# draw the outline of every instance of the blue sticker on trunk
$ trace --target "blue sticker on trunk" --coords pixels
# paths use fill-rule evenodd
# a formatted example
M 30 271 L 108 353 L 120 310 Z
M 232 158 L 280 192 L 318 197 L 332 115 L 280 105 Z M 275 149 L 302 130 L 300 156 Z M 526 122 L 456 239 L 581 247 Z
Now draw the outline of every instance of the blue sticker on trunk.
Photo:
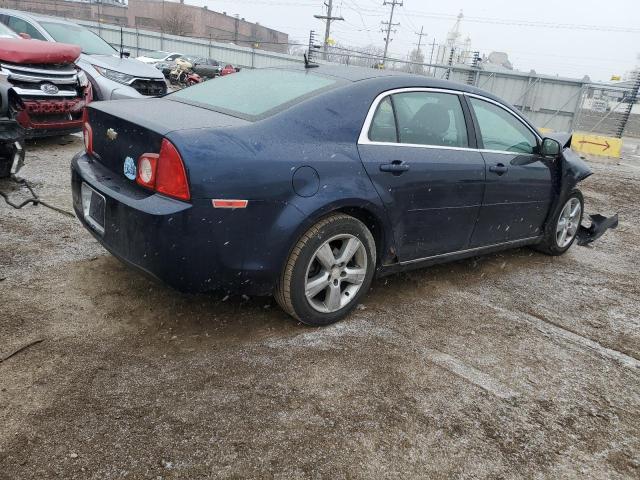
M 124 174 L 127 178 L 131 180 L 135 180 L 137 172 L 136 164 L 135 163 L 134 159 L 130 157 L 126 157 L 124 162 L 123 171 L 124 169 Z

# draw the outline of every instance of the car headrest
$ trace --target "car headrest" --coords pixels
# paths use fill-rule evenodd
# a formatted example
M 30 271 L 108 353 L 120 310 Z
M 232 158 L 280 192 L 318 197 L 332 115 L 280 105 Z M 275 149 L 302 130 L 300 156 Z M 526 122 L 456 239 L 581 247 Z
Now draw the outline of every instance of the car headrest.
M 448 110 L 441 105 L 434 103 L 425 103 L 414 116 L 412 121 L 414 128 L 423 129 L 434 135 L 443 135 L 448 131 L 450 124 L 450 118 Z

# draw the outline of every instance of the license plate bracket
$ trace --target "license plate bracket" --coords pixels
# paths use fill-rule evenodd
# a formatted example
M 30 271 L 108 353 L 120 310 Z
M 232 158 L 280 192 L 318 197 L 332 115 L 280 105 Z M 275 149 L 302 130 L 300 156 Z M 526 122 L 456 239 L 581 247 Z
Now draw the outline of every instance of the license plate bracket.
M 105 197 L 87 184 L 83 182 L 81 186 L 81 192 L 83 213 L 84 219 L 91 228 L 97 233 L 104 236 L 105 226 L 105 213 L 106 201 Z

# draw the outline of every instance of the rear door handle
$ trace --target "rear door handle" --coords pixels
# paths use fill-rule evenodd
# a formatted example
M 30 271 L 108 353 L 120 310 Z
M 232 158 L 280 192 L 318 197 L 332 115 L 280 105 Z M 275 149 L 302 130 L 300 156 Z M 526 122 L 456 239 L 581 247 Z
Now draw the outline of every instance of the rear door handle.
M 489 168 L 490 171 L 497 174 L 498 176 L 502 175 L 508 171 L 508 167 L 501 163 L 498 163 L 498 164 Z
M 395 175 L 399 175 L 409 170 L 409 165 L 403 161 L 395 160 L 388 164 L 383 164 L 379 166 L 380 171 L 393 173 Z

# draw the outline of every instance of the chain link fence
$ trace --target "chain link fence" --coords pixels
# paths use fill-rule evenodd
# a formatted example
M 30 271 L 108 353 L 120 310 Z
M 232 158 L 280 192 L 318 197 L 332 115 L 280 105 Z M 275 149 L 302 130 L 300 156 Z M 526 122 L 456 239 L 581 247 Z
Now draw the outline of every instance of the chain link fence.
M 640 83 L 640 75 L 630 81 L 617 84 L 598 84 L 583 80 L 509 70 L 486 70 L 478 67 L 477 60 L 471 65 L 450 65 L 419 63 L 398 59 L 387 59 L 383 68 L 469 84 L 490 92 L 512 104 L 526 116 L 539 128 L 565 132 L 580 131 L 617 137 L 626 136 L 640 138 L 640 106 L 637 102 Z M 185 54 L 214 58 L 222 62 L 246 68 L 260 68 L 303 64 L 302 55 L 288 55 L 204 39 L 162 34 L 162 33 L 82 20 L 74 20 L 98 34 L 114 46 L 119 46 L 122 34 L 123 45 L 135 56 L 154 50 L 176 51 Z M 315 52 L 314 61 L 321 63 L 338 64 L 371 68 L 381 68 L 382 58 L 380 54 L 339 48 L 332 48 L 327 61 L 320 60 L 321 52 Z M 477 54 L 471 57 L 472 61 L 478 58 Z

